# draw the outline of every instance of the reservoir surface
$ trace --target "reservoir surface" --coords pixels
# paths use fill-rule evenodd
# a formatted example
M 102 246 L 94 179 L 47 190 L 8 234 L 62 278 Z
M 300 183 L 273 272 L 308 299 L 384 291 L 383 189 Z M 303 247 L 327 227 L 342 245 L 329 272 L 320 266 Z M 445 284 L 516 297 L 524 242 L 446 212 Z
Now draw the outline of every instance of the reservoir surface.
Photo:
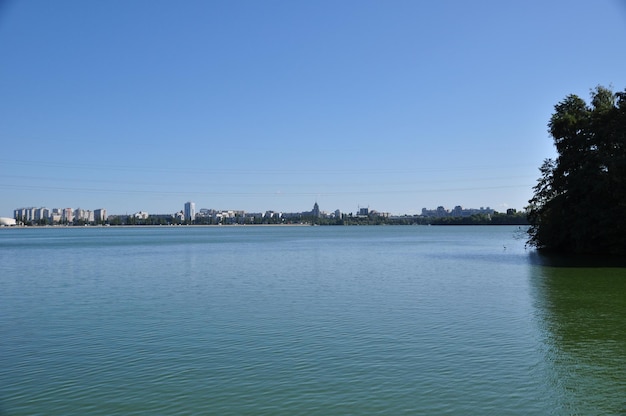
M 26 415 L 197 414 L 234 415 L 575 415 L 626 415 L 626 268 L 604 261 L 547 257 L 525 247 L 525 231 L 516 226 L 484 226 L 266 227 L 260 226 L 182 227 L 91 227 L 0 229 L 0 416 Z

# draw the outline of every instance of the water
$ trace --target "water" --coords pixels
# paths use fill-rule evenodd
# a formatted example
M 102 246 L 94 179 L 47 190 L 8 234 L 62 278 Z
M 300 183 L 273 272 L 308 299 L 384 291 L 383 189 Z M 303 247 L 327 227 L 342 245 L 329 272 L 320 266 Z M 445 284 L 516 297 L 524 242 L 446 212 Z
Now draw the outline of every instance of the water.
M 143 414 L 293 415 L 440 414 L 459 415 L 480 414 L 515 415 L 626 414 L 626 269 L 617 267 L 572 267 L 571 260 L 555 263 L 526 249 L 516 227 L 242 227 L 214 227 L 1 229 L 0 238 L 0 415 Z

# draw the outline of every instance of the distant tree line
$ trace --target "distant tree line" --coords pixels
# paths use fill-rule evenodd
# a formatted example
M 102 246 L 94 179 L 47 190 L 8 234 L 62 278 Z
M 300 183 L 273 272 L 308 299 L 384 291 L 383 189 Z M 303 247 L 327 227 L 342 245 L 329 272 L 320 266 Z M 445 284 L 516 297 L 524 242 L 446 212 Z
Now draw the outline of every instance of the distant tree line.
M 419 215 L 411 216 L 386 216 L 378 215 L 358 216 L 350 214 L 345 215 L 340 219 L 332 219 L 320 218 L 312 219 L 312 223 L 323 225 L 528 225 L 527 216 L 525 212 L 517 212 L 514 210 L 510 210 L 506 213 L 495 212 L 492 214 L 476 214 L 469 216 L 462 216 L 432 217 Z
M 65 221 L 64 225 L 84 226 L 89 225 L 132 226 L 202 225 L 232 225 L 237 224 L 262 225 L 285 224 L 336 225 L 524 225 L 528 224 L 526 213 L 508 209 L 508 213 L 476 214 L 469 216 L 453 216 L 441 217 L 416 215 L 396 216 L 382 215 L 374 212 L 367 215 L 361 215 L 345 214 L 340 217 L 332 217 L 316 216 L 306 213 L 299 215 L 291 215 L 287 217 L 271 216 L 240 216 L 228 218 L 196 217 L 194 221 L 189 221 L 176 216 L 166 215 L 155 215 L 142 218 L 132 215 L 110 215 L 105 223 L 91 224 L 83 220 L 76 220 L 70 224 Z M 31 221 L 27 225 L 52 225 L 49 220 Z
M 546 159 L 540 168 L 541 175 L 537 182 L 528 210 L 529 227 L 529 243 L 539 249 L 566 253 L 626 255 L 626 91 L 615 93 L 609 88 L 599 86 L 592 90 L 590 105 L 576 95 L 569 95 L 555 106 L 555 111 L 548 124 L 558 155 L 556 159 Z

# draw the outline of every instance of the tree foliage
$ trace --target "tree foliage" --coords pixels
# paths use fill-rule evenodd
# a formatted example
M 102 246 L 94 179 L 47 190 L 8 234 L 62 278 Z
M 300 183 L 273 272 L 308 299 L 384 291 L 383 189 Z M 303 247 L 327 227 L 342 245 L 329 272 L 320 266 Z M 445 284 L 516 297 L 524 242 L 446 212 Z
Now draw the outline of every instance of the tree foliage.
M 530 244 L 541 249 L 572 253 L 609 254 L 626 254 L 626 92 L 614 93 L 611 89 L 599 86 L 592 90 L 590 105 L 575 95 L 570 95 L 556 105 L 548 126 L 558 154 L 556 160 L 547 159 L 540 168 L 541 176 L 538 180 L 528 210 Z

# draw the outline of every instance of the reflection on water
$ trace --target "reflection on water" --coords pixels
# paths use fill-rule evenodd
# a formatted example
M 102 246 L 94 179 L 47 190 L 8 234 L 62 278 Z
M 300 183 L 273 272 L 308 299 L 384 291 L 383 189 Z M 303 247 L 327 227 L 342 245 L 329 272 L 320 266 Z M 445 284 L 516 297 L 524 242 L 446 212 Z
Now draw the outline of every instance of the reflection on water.
M 549 257 L 532 254 L 534 265 L 531 277 L 538 317 L 544 335 L 545 355 L 551 383 L 560 397 L 560 409 L 554 409 L 560 414 L 626 414 L 626 269 L 617 267 L 596 267 L 605 262 L 593 264 L 594 260 L 559 257 Z

